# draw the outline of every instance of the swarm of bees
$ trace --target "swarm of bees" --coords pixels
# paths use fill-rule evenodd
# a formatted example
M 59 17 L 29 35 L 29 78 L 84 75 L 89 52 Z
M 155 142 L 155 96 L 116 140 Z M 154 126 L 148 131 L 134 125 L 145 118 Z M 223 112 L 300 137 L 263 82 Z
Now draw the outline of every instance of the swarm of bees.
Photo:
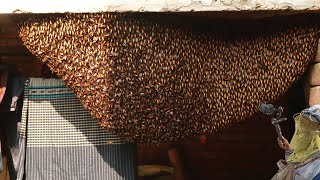
M 67 14 L 39 16 L 31 15 L 20 17 L 19 34 L 25 45 L 34 55 L 47 64 L 49 68 L 65 81 L 67 86 L 74 90 L 76 95 L 99 123 L 108 130 L 118 134 L 128 141 L 155 143 L 173 141 L 201 134 L 213 133 L 231 124 L 245 119 L 257 112 L 260 103 L 274 100 L 287 91 L 291 85 L 306 69 L 310 60 L 314 58 L 318 40 L 318 27 L 309 25 L 297 25 L 281 28 L 275 27 L 271 32 L 249 31 L 240 32 L 237 36 L 232 36 L 213 24 L 199 27 L 163 22 L 160 15 L 129 13 L 94 13 L 90 14 Z

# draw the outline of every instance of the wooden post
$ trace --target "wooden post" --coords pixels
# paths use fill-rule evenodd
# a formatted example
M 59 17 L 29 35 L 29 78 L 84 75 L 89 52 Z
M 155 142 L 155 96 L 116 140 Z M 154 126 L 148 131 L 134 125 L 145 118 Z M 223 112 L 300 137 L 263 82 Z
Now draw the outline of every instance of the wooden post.
M 175 180 L 187 180 L 188 176 L 187 178 L 186 172 L 182 159 L 181 154 L 180 154 L 178 149 L 176 148 L 170 148 L 168 151 L 168 156 L 171 163 L 175 170 Z

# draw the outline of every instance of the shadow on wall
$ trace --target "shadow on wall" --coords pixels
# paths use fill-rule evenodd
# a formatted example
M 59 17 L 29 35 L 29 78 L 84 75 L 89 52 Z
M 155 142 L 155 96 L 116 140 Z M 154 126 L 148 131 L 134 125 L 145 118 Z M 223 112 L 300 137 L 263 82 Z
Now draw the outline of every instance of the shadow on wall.
M 301 78 L 296 81 L 291 87 L 288 92 L 288 132 L 289 132 L 288 136 L 288 140 L 290 141 L 295 131 L 295 123 L 293 118 L 294 114 L 301 112 L 303 109 L 307 108 L 306 99 L 304 89 L 304 87 L 306 75 L 305 73 Z

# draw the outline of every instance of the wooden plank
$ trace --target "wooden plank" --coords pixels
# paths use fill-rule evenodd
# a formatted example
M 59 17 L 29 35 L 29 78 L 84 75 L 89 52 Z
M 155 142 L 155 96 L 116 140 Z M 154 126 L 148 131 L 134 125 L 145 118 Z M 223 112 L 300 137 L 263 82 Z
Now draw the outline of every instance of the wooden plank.
M 39 68 L 38 63 L 22 62 L 18 63 L 15 63 L 17 68 L 24 76 L 31 77 L 40 77 L 41 73 L 41 69 Z
M 198 158 L 193 158 L 186 160 L 188 164 L 192 164 L 192 167 L 197 168 L 203 168 L 218 169 L 222 170 L 226 168 L 231 168 L 246 169 L 250 168 L 263 169 L 262 167 L 274 167 L 278 166 L 276 164 L 279 159 L 283 158 L 284 157 L 274 158 L 264 158 L 266 157 L 260 158 L 252 159 L 246 154 L 242 154 L 242 156 L 246 156 L 248 158 L 246 159 L 240 159 L 242 160 L 236 159 L 232 160 L 227 158 L 223 159 L 216 159 L 212 160 L 205 158 L 203 158 L 196 156 Z M 256 167 L 255 164 L 261 164 L 260 167 Z M 261 153 L 260 156 L 264 156 Z
M 17 32 L 3 32 L 1 33 L 0 34 L 0 39 L 12 39 L 10 38 L 15 39 L 20 39 L 20 38 Z
M 14 47 L 24 46 L 22 41 L 19 39 L 0 39 L 0 47 L 9 47 L 16 48 Z
M 189 170 L 189 174 L 191 174 L 192 178 L 192 179 L 211 180 L 216 180 L 214 179 L 221 180 L 228 180 L 241 179 L 248 180 L 267 179 L 271 179 L 273 175 L 274 175 L 276 171 L 274 170 L 270 172 L 269 172 L 265 170 L 257 170 L 253 169 L 251 170 L 249 169 L 245 171 L 241 170 L 233 169 L 228 169 L 220 171 L 216 171 L 211 169 L 193 169 Z M 259 167 L 260 164 L 255 165 Z
M 25 47 L 24 46 L 20 46 L 18 47 L 13 47 L 15 48 L 9 47 L 0 47 L 0 56 L 7 56 L 14 55 L 18 55 L 33 56 L 29 50 Z
M 250 158 L 248 154 L 244 155 L 244 153 L 238 152 L 232 152 L 234 153 L 226 152 L 214 152 L 210 151 L 212 152 L 199 152 L 196 154 L 189 154 L 191 158 L 192 159 L 196 160 L 197 159 L 206 159 L 214 161 L 221 160 L 226 162 L 226 160 L 233 161 L 240 161 L 238 162 L 244 161 L 248 161 L 248 158 L 252 159 L 269 160 L 270 160 L 270 158 L 269 156 L 265 156 L 261 155 L 264 153 L 254 152 L 250 151 Z
M 28 56 L 1 56 L 0 58 L 1 62 L 18 62 L 16 63 L 21 62 L 30 62 L 41 61 L 39 60 L 35 57 L 36 56 L 30 55 Z
M 218 142 L 214 144 L 200 145 L 183 145 L 183 150 L 184 148 L 187 152 L 191 152 L 195 153 L 203 151 L 222 152 L 233 152 L 235 151 L 245 153 L 250 149 L 253 152 L 264 152 L 273 151 L 273 149 L 278 148 L 279 148 L 276 141 L 275 140 L 273 144 L 267 143 L 258 143 L 260 142 L 252 143 L 244 143 L 240 142 L 234 143 L 228 143 Z M 236 150 L 235 148 L 236 146 Z

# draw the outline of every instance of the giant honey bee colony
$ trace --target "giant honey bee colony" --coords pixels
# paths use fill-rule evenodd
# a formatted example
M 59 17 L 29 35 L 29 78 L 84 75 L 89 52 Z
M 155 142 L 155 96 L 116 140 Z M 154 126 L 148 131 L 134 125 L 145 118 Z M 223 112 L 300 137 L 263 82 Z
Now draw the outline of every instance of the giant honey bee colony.
M 20 18 L 19 34 L 27 48 L 53 71 L 66 82 L 67 86 L 73 89 L 79 99 L 101 126 L 120 135 L 126 140 L 139 142 L 154 143 L 173 141 L 201 134 L 213 133 L 231 124 L 245 119 L 254 114 L 257 110 L 260 103 L 272 101 L 288 90 L 292 84 L 306 69 L 310 60 L 314 59 L 318 38 L 318 27 L 313 25 L 297 25 L 278 27 L 269 32 L 243 31 L 240 35 L 229 39 L 230 35 L 212 24 L 207 27 L 190 27 L 170 22 L 166 24 L 161 21 L 162 15 L 156 15 L 133 13 L 95 13 L 91 14 L 62 14 L 57 16 L 51 15 L 42 16 L 30 15 Z

